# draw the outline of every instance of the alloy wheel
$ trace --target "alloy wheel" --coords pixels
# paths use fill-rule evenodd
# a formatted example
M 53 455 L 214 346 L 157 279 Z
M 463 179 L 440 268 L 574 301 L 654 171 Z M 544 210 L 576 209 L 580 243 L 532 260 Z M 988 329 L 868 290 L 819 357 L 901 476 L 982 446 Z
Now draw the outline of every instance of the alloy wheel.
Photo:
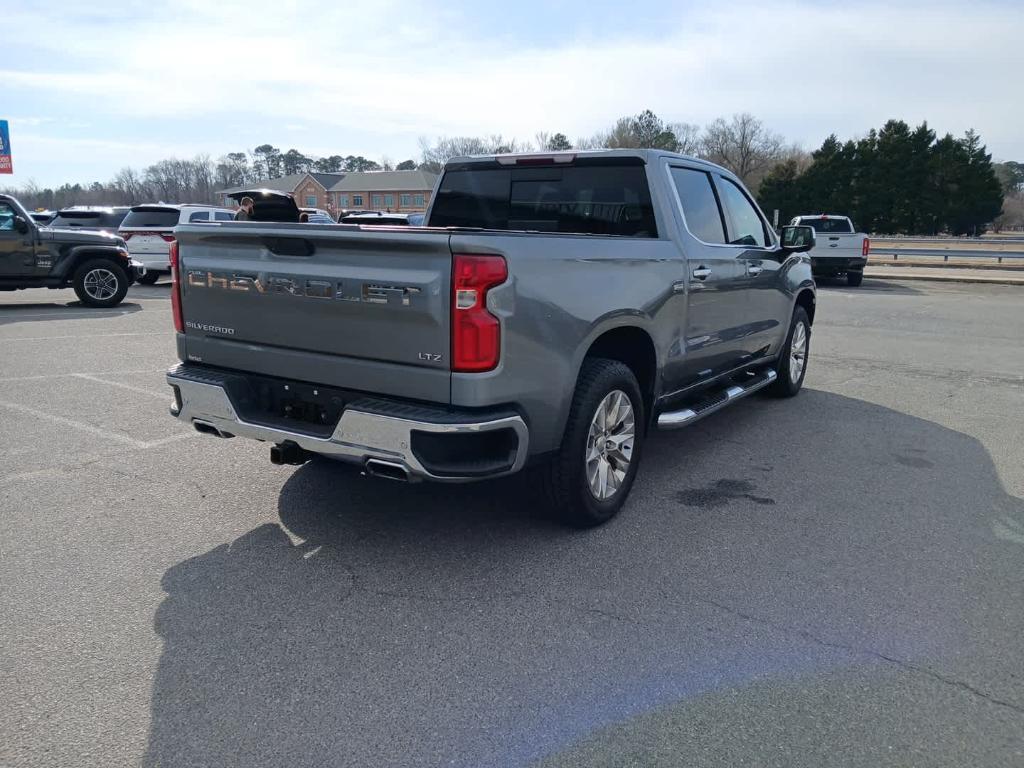
M 798 322 L 794 329 L 791 344 L 791 356 L 789 368 L 789 374 L 792 383 L 796 384 L 800 379 L 805 367 L 808 349 L 808 336 L 806 327 L 803 322 Z
M 100 301 L 108 300 L 115 295 L 118 289 L 118 278 L 113 272 L 104 268 L 96 268 L 89 271 L 84 277 L 83 286 L 86 293 L 95 300 Z
M 588 485 L 593 496 L 601 501 L 611 498 L 624 483 L 632 457 L 636 435 L 636 426 L 634 410 L 628 396 L 622 390 L 613 390 L 601 401 L 596 410 L 589 429 L 585 456 Z

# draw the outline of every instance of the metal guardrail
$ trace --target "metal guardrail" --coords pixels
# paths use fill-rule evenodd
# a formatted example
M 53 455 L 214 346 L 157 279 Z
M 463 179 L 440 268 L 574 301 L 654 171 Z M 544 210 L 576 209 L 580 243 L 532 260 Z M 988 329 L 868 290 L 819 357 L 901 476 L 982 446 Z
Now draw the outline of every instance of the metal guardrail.
M 981 243 L 985 244 L 1018 243 L 1024 244 L 1024 235 L 1011 237 L 939 237 L 872 234 L 868 236 L 873 240 L 899 242 L 957 243 Z
M 891 256 L 893 260 L 898 260 L 900 256 L 910 256 L 916 258 L 940 258 L 947 263 L 951 257 L 956 259 L 967 258 L 973 258 L 996 259 L 998 263 L 1002 263 L 1003 259 L 1024 260 L 1024 251 L 987 251 L 978 249 L 970 250 L 933 249 L 919 248 L 887 248 L 883 246 L 877 246 L 873 243 L 869 254 L 873 256 Z

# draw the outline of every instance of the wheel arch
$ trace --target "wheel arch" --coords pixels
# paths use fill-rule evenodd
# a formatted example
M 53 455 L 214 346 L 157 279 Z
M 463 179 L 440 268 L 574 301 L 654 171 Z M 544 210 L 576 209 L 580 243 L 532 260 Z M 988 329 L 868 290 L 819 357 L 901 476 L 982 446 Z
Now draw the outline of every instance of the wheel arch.
M 645 420 L 649 422 L 652 416 L 657 388 L 658 374 L 658 360 L 656 346 L 650 333 L 642 326 L 625 322 L 621 322 L 596 332 L 591 338 L 577 364 L 575 382 L 579 382 L 579 376 L 585 360 L 593 358 L 602 358 L 616 360 L 626 365 L 635 375 L 639 384 L 644 402 Z
M 816 296 L 814 291 L 810 287 L 805 287 L 798 292 L 795 301 L 795 306 L 800 306 L 804 308 L 808 316 L 809 323 L 813 326 L 816 306 Z
M 78 268 L 88 260 L 100 258 L 110 260 L 122 268 L 130 278 L 130 264 L 128 260 L 116 246 L 90 245 L 75 246 L 69 249 L 66 256 L 62 261 L 63 267 L 61 275 L 66 282 L 70 282 Z

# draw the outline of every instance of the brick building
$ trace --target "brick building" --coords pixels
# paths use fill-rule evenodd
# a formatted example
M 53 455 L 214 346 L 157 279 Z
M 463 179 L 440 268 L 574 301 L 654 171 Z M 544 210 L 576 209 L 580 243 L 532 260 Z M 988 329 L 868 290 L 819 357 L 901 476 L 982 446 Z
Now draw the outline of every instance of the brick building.
M 437 175 L 424 171 L 404 171 L 353 172 L 345 173 L 303 173 L 255 182 L 249 185 L 218 191 L 229 205 L 233 203 L 227 196 L 235 192 L 262 188 L 291 193 L 299 207 L 319 208 L 327 210 L 336 215 L 340 211 L 364 210 L 408 213 L 424 211 L 430 199 Z

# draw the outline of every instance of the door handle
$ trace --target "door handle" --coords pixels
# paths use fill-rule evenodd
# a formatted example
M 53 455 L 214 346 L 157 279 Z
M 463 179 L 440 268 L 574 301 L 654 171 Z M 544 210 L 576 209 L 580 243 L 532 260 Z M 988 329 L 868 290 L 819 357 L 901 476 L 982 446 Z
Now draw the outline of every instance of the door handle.
M 763 269 L 761 266 L 750 264 L 752 265 L 748 265 L 747 270 L 748 275 L 752 276 L 756 276 L 762 273 Z
M 704 266 L 701 266 L 692 270 L 692 276 L 697 279 L 703 281 L 712 274 L 712 270 Z

